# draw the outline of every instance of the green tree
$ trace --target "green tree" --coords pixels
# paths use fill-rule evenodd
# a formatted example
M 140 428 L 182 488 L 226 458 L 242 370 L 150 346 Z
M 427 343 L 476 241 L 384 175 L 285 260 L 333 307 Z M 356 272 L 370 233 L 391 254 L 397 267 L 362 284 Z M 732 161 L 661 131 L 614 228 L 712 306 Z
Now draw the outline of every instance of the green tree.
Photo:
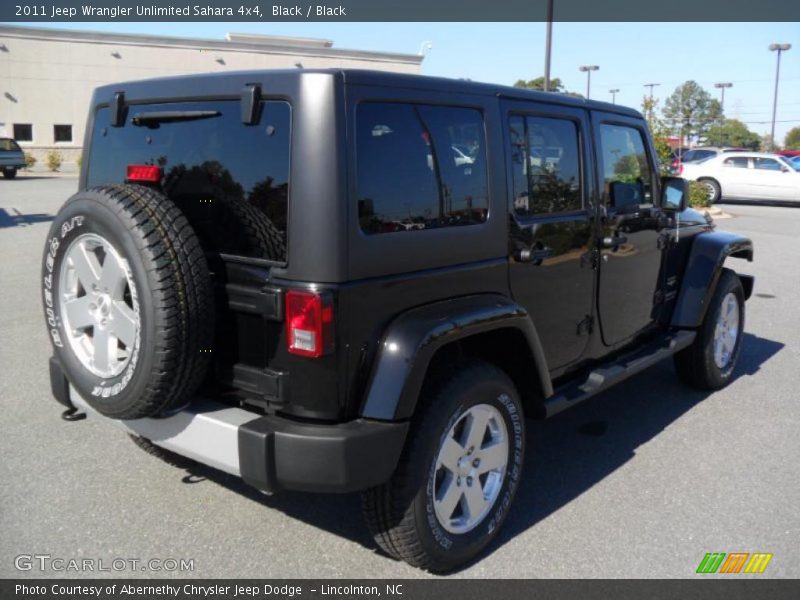
M 709 93 L 693 80 L 689 80 L 675 89 L 673 93 L 666 101 L 663 113 L 671 131 L 678 134 L 682 142 L 687 136 L 694 135 L 701 137 L 705 137 L 710 127 L 722 119 L 722 110 L 719 101 L 713 99 Z
M 711 145 L 743 147 L 752 150 L 757 150 L 760 145 L 761 139 L 759 135 L 749 130 L 745 124 L 738 120 L 734 119 L 724 119 L 721 123 L 715 124 L 710 127 L 706 135 L 707 143 Z
M 543 91 L 544 89 L 544 77 L 542 76 L 527 81 L 521 79 L 514 83 L 514 87 Z M 579 97 L 583 97 L 583 95 L 575 92 L 567 91 L 559 78 L 550 78 L 550 90 L 548 91 L 562 93 L 572 96 Z
M 666 125 L 664 121 L 656 116 L 656 112 L 658 108 L 658 100 L 644 95 L 642 103 L 642 112 L 646 119 L 656 151 L 660 170 L 663 175 L 669 175 L 668 170 L 671 165 L 672 159 L 672 149 L 669 143 L 670 128 Z
M 787 133 L 784 140 L 784 145 L 785 149 L 790 150 L 800 150 L 800 127 L 795 127 L 790 130 Z

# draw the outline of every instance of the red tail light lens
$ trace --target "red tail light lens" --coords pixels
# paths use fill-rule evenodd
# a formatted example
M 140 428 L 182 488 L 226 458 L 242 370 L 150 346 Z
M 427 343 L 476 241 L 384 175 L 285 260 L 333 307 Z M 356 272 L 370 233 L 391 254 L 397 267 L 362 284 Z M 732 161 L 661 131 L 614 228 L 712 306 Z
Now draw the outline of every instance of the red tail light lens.
M 162 172 L 160 166 L 148 165 L 127 165 L 127 181 L 133 182 L 160 183 L 162 176 Z
M 286 315 L 286 333 L 289 352 L 297 355 L 315 358 L 319 357 L 332 349 L 333 343 L 332 331 L 333 319 L 333 312 L 332 303 L 326 295 L 307 291 L 291 290 L 286 293 L 285 301 Z

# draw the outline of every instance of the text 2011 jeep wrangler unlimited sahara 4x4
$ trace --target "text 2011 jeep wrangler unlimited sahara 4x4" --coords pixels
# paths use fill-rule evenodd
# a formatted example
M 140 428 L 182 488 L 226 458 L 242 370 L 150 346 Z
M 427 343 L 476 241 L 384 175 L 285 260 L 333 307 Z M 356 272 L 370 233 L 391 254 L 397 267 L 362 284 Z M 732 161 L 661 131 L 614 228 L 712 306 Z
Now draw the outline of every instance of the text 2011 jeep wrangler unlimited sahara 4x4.
M 619 106 L 489 85 L 392 74 L 333 70 L 253 72 L 171 78 L 101 87 L 93 96 L 79 191 L 59 211 L 46 242 L 42 279 L 46 321 L 55 351 L 50 366 L 53 393 L 61 403 L 113 419 L 152 450 L 165 449 L 239 476 L 260 490 L 362 491 L 366 521 L 383 551 L 423 568 L 442 572 L 475 556 L 496 534 L 507 514 L 522 474 L 526 417 L 548 417 L 671 355 L 682 379 L 699 388 L 716 389 L 730 382 L 742 341 L 745 302 L 754 280 L 722 267 L 727 256 L 753 260 L 750 240 L 716 230 L 710 220 L 685 207 L 685 181 L 658 177 L 655 153 L 640 113 Z

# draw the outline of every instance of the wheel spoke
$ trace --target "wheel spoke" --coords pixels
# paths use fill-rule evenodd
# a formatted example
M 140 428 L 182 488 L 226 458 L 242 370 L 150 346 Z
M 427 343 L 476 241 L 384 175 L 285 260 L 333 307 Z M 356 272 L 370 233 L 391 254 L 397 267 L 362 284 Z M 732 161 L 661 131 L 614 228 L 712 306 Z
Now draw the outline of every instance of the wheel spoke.
M 68 323 L 71 329 L 76 330 L 82 330 L 94 324 L 94 320 L 89 311 L 89 306 L 91 302 L 89 296 L 82 296 L 64 302 Z
M 448 519 L 452 517 L 454 511 L 462 497 L 462 490 L 456 483 L 456 478 L 452 475 L 448 475 L 439 490 L 439 497 L 435 500 L 439 505 L 440 514 L 445 515 Z
M 508 458 L 507 453 L 507 445 L 504 443 L 496 443 L 481 450 L 478 456 L 480 462 L 477 471 L 480 474 L 505 467 Z
M 91 285 L 98 282 L 101 268 L 95 254 L 87 249 L 85 243 L 81 243 L 70 253 L 69 258 L 70 265 L 74 268 L 79 280 L 85 289 L 89 289 Z
M 133 347 L 136 337 L 136 319 L 134 311 L 121 300 L 112 301 L 112 309 L 111 314 L 113 327 L 112 328 L 113 334 L 129 348 Z
M 479 478 L 475 478 L 471 485 L 467 485 L 464 491 L 464 497 L 467 509 L 470 519 L 475 519 L 481 514 L 487 503 L 483 493 Z
M 102 372 L 107 372 L 112 361 L 116 359 L 116 350 L 117 342 L 115 337 L 111 335 L 108 329 L 99 327 L 94 327 L 94 348 L 93 363 L 96 369 Z
M 439 455 L 439 462 L 452 472 L 455 473 L 458 468 L 458 461 L 465 453 L 465 449 L 451 436 L 449 436 L 444 442 Z
M 126 274 L 122 266 L 113 255 L 107 253 L 101 272 L 99 283 L 100 287 L 106 289 L 111 295 L 113 299 L 121 299 L 124 289 L 126 281 Z
M 465 439 L 465 448 L 470 448 L 479 449 L 483 442 L 489 417 L 484 411 L 474 411 L 470 413 Z

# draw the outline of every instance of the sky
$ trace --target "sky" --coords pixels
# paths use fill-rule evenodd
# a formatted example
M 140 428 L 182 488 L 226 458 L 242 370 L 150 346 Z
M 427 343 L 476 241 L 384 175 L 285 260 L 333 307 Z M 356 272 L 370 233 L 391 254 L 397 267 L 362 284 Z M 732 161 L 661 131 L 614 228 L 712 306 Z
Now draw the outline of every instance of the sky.
M 560 78 L 568 90 L 586 94 L 586 75 L 578 70 L 579 65 L 594 64 L 601 68 L 592 73 L 591 98 L 611 101 L 610 89 L 618 88 L 617 103 L 640 109 L 646 83 L 660 83 L 653 91 L 662 108 L 665 100 L 681 83 L 692 78 L 718 98 L 715 82 L 733 82 L 725 94 L 725 116 L 742 120 L 754 131 L 762 135 L 770 130 L 777 53 L 768 51 L 769 43 L 792 43 L 793 49 L 782 54 L 775 139 L 780 143 L 788 129 L 800 125 L 800 23 L 554 23 L 551 76 Z M 243 32 L 331 39 L 335 47 L 416 54 L 425 41 L 433 43 L 422 64 L 422 74 L 512 85 L 517 79 L 532 79 L 544 74 L 545 23 L 129 23 L 29 23 L 33 26 L 223 39 L 227 32 Z

